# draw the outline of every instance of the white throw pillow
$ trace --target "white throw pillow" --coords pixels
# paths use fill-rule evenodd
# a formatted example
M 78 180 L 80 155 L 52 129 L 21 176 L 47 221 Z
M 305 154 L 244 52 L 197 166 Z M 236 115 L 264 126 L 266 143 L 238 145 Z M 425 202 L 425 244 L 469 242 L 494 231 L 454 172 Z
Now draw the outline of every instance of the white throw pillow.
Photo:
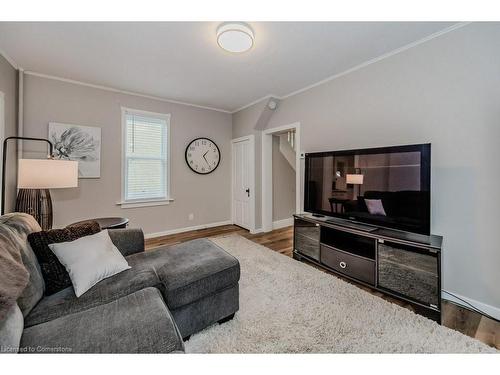
M 50 244 L 48 246 L 68 272 L 74 288 L 76 296 L 79 297 L 97 283 L 109 277 L 131 268 L 123 256 L 111 241 L 107 229 L 96 234 L 80 238 L 74 241 Z
M 378 199 L 365 199 L 365 203 L 370 214 L 375 215 L 387 216 L 383 206 L 382 200 Z

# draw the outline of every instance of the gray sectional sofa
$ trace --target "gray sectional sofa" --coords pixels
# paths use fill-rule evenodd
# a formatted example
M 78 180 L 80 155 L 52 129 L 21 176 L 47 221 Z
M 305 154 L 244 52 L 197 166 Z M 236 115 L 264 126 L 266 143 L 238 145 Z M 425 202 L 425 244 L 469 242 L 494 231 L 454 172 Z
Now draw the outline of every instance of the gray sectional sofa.
M 235 258 L 208 240 L 201 239 L 145 252 L 143 232 L 137 229 L 109 229 L 110 238 L 125 257 L 131 268 L 102 281 L 78 298 L 71 287 L 49 296 L 43 296 L 44 284 L 36 258 L 28 243 L 23 244 L 22 260 L 30 275 L 29 283 L 17 301 L 23 316 L 20 328 L 19 318 L 15 319 L 16 311 L 12 311 L 0 325 L 0 334 L 8 335 L 17 329 L 22 331 L 19 353 L 46 352 L 99 353 L 163 353 L 184 351 L 183 339 L 217 322 L 221 323 L 232 318 L 239 307 L 239 292 L 238 285 L 240 274 L 239 262 Z M 12 225 L 13 221 L 0 216 L 0 225 Z

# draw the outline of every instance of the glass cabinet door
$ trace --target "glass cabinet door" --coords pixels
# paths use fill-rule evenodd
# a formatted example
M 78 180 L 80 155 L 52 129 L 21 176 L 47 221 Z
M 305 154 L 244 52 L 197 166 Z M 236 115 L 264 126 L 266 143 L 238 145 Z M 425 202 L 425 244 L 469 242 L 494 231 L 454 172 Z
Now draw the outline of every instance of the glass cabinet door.
M 418 302 L 434 307 L 438 307 L 439 301 L 439 283 L 438 268 L 439 266 L 437 253 L 433 253 L 428 250 L 386 241 L 383 243 L 378 243 L 378 287 L 386 289 Z
M 310 257 L 318 261 L 320 260 L 320 228 L 319 224 L 314 223 L 304 220 L 299 219 L 295 219 L 294 232 L 294 250 L 302 254 Z

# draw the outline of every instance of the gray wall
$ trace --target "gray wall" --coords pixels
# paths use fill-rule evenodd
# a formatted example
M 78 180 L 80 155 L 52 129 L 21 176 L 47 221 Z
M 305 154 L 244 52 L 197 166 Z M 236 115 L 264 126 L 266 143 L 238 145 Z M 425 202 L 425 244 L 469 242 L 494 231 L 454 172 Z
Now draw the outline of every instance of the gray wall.
M 267 104 L 267 99 L 260 102 L 243 110 L 237 112 L 232 115 L 232 135 L 233 139 L 253 134 L 255 135 L 255 186 L 256 190 L 255 195 L 255 225 L 257 229 L 262 227 L 262 201 L 261 186 L 262 182 L 261 175 L 261 164 L 262 160 L 261 141 L 262 141 L 261 136 L 262 132 L 254 129 L 262 112 Z
M 500 201 L 499 197 L 500 175 L 500 42 L 500 23 L 484 23 L 469 25 L 319 86 L 283 100 L 267 126 L 274 127 L 299 121 L 302 128 L 302 150 L 306 152 L 432 142 L 432 233 L 444 235 L 443 269 L 445 290 L 500 309 L 500 244 L 498 238 L 500 223 Z
M 49 121 L 102 127 L 101 172 L 101 179 L 79 179 L 79 188 L 52 190 L 55 226 L 59 227 L 81 219 L 104 216 L 124 216 L 130 218 L 131 226 L 142 227 L 146 233 L 155 233 L 175 229 L 230 220 L 230 204 L 231 168 L 230 142 L 232 134 L 230 114 L 160 101 L 98 89 L 34 76 L 25 75 L 24 131 L 26 136 L 47 137 Z M 123 209 L 115 203 L 121 201 L 121 106 L 137 109 L 171 114 L 171 194 L 175 201 L 168 205 L 160 206 Z M 196 174 L 189 169 L 184 160 L 184 149 L 190 141 L 198 136 L 207 136 L 214 140 L 220 148 L 222 157 L 220 165 L 213 173 L 204 176 Z M 33 156 L 34 145 L 25 148 L 25 155 Z M 194 220 L 188 221 L 189 213 L 194 213 Z M 44 153 L 38 153 L 36 157 L 41 157 Z
M 0 91 L 5 94 L 5 137 L 17 135 L 17 71 L 4 57 L 0 55 Z M 17 191 L 16 186 L 17 175 L 16 168 L 17 153 L 15 141 L 10 141 L 8 148 L 8 155 L 6 173 L 6 203 L 5 212 L 11 212 L 14 208 Z
M 277 221 L 291 218 L 295 211 L 295 199 L 296 183 L 295 178 L 296 176 L 295 171 L 288 162 L 281 152 L 279 148 L 280 141 L 279 136 L 272 136 L 273 140 L 272 145 L 273 194 L 273 221 Z

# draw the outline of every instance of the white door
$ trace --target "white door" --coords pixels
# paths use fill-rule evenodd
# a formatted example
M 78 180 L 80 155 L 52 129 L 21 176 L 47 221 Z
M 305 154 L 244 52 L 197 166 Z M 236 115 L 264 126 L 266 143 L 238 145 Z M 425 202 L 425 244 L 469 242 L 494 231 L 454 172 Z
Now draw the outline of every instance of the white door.
M 233 206 L 233 223 L 237 225 L 250 230 L 251 228 L 251 194 L 255 194 L 250 189 L 251 155 L 251 143 L 249 139 L 233 142 L 233 153 L 232 157 L 233 163 Z

